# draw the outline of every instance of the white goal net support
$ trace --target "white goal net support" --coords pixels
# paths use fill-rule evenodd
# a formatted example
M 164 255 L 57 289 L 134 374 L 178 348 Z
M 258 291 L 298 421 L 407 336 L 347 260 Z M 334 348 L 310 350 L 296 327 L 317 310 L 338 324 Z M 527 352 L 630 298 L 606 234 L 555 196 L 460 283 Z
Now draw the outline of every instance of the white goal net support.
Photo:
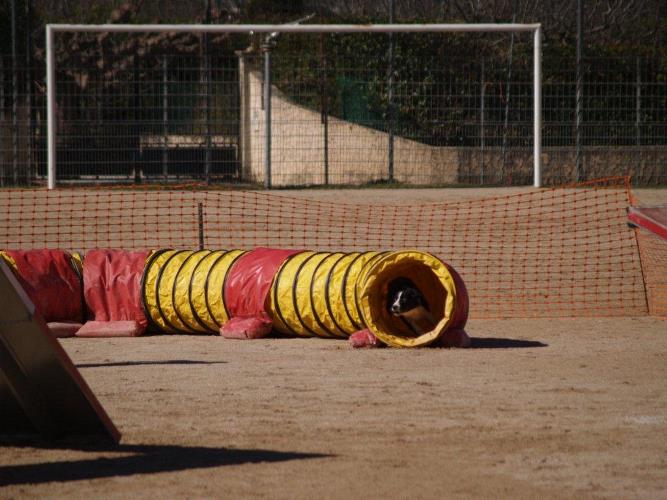
M 230 180 L 261 184 L 268 188 L 280 186 L 393 182 L 428 185 L 461 184 L 542 184 L 541 159 L 541 24 L 537 24 L 227 25 L 118 25 L 48 24 L 46 30 L 47 131 L 45 176 L 50 190 L 63 180 L 181 180 L 185 179 Z M 345 42 L 327 49 L 322 37 L 381 36 L 383 45 L 399 36 L 424 36 L 450 33 L 509 34 L 532 34 L 532 57 L 524 57 L 523 79 L 509 78 L 491 87 L 493 65 L 474 60 L 458 66 L 431 53 L 429 62 L 410 60 L 410 50 L 419 51 L 421 46 L 408 42 L 388 56 L 379 44 L 367 43 L 364 50 L 347 50 L 357 55 L 352 72 L 341 63 Z M 118 32 L 131 36 L 190 34 L 203 37 L 251 35 L 257 42 L 253 50 L 227 51 L 235 57 L 234 67 L 219 65 L 219 55 L 209 49 L 185 70 L 166 53 L 141 63 L 144 46 L 117 64 L 104 54 L 83 63 L 98 66 L 96 75 L 86 67 L 72 68 L 66 57 L 56 57 L 58 50 L 69 51 L 64 38 L 98 33 L 97 42 Z M 300 42 L 301 52 L 279 52 L 283 37 L 310 34 Z M 522 152 L 509 161 L 507 152 L 512 147 Z M 190 100 L 177 100 L 189 84 Z M 303 55 L 304 46 L 312 51 L 310 59 Z

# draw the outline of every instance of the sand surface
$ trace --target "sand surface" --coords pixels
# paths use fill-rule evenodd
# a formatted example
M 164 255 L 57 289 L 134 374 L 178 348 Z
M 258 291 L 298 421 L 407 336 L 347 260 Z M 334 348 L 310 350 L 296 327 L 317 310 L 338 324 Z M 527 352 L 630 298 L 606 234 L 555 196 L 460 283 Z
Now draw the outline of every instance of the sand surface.
M 493 498 L 665 498 L 667 491 L 667 322 L 653 318 L 625 319 L 474 321 L 468 326 L 476 347 L 468 350 L 441 349 L 401 350 L 392 349 L 352 350 L 345 341 L 311 339 L 225 340 L 219 337 L 157 336 L 132 339 L 64 339 L 64 346 L 123 434 L 121 446 L 95 449 L 7 444 L 0 449 L 0 497 L 135 498 L 215 497 L 234 498 L 434 498 L 476 497 Z

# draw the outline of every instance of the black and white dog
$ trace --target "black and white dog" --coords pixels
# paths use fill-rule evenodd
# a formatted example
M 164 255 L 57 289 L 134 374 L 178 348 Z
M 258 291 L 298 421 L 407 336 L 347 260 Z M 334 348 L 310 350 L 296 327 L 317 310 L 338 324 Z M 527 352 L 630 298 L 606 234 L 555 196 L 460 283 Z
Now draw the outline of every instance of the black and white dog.
M 391 315 L 400 317 L 411 330 L 417 335 L 421 335 L 426 332 L 431 330 L 435 327 L 436 322 L 430 311 L 429 306 L 424 296 L 410 279 L 405 277 L 397 277 L 388 284 L 387 301 L 387 310 Z

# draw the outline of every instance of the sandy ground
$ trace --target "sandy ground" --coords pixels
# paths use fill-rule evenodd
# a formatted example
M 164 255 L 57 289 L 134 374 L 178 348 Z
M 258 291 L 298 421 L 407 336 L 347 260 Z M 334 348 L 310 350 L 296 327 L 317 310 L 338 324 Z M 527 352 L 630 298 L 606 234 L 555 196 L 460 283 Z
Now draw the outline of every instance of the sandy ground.
M 474 349 L 352 350 L 345 341 L 282 339 L 231 341 L 216 337 L 158 336 L 129 339 L 66 339 L 61 342 L 124 436 L 120 446 L 81 446 L 0 439 L 0 498 L 54 497 L 59 498 L 290 498 L 667 498 L 667 320 L 646 317 L 548 320 L 475 320 L 468 323 Z M 513 190 L 401 190 L 291 191 L 290 195 L 352 202 L 394 199 L 411 203 L 507 194 Z M 635 194 L 646 204 L 667 204 L 667 190 L 637 190 Z
M 667 492 L 667 323 L 655 318 L 625 319 L 474 321 L 468 326 L 476 348 L 465 350 L 351 350 L 344 341 L 274 339 L 257 341 L 230 341 L 218 337 L 158 336 L 133 339 L 66 339 L 62 343 L 123 434 L 121 446 L 92 449 L 9 443 L 0 449 L 0 497 L 135 498 L 173 497 L 280 498 L 666 498 Z

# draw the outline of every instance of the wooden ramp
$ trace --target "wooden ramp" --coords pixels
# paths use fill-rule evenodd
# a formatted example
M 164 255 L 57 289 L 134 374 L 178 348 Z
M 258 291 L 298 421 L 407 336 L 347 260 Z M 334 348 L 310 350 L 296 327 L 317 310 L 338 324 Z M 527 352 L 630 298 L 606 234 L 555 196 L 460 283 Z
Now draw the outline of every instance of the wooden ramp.
M 645 207 L 639 208 L 631 207 L 628 216 L 629 221 L 634 225 L 650 231 L 660 237 L 667 240 L 667 207 Z
M 45 323 L 7 265 L 0 258 L 0 435 L 32 434 L 36 432 L 48 439 L 71 437 L 119 442 L 120 434 L 58 341 L 49 333 Z

